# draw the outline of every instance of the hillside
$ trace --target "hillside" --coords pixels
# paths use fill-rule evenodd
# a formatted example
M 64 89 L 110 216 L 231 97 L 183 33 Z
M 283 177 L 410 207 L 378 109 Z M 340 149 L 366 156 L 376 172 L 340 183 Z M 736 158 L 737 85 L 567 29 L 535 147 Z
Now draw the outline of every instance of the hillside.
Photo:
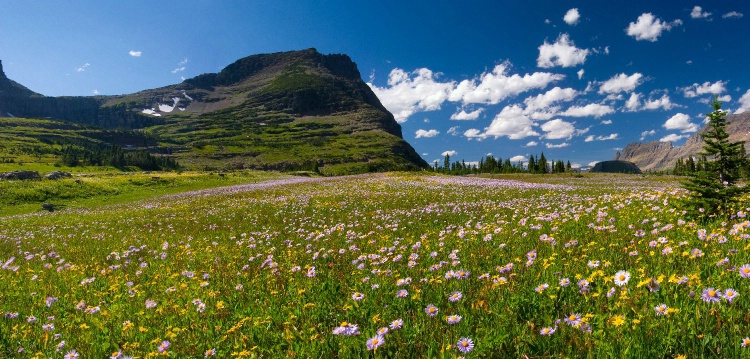
M 615 160 L 620 160 L 634 162 L 642 171 L 664 171 L 673 169 L 677 160 L 681 158 L 685 159 L 690 156 L 694 156 L 701 151 L 704 143 L 700 136 L 705 132 L 706 127 L 704 127 L 689 138 L 683 146 L 675 146 L 670 142 L 665 142 L 653 141 L 646 143 L 634 142 L 629 144 L 615 155 Z M 740 141 L 750 141 L 750 112 L 739 114 L 727 115 L 728 124 L 727 131 L 730 135 L 728 140 L 733 142 Z
M 131 147 L 172 156 L 181 164 L 193 168 L 244 168 L 290 170 L 305 169 L 317 170 L 325 174 L 337 174 L 424 168 L 428 166 L 402 137 L 400 126 L 363 81 L 355 63 L 346 55 L 322 55 L 314 49 L 249 56 L 231 64 L 218 73 L 204 74 L 173 85 L 126 95 L 85 97 L 46 97 L 33 92 L 7 78 L 0 68 L 0 114 L 9 116 L 57 119 L 101 129 L 137 130 L 156 142 L 147 144 L 123 143 Z

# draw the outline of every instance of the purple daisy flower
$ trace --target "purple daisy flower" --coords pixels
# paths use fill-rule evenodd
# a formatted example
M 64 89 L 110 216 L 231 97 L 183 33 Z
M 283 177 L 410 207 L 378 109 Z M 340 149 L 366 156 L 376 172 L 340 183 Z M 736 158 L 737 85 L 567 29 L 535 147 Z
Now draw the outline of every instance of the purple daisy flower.
M 579 326 L 582 320 L 581 316 L 579 314 L 575 313 L 564 318 L 564 322 L 569 325 L 573 327 L 575 327 Z
M 462 352 L 463 353 L 468 353 L 472 351 L 474 347 L 474 344 L 471 338 L 465 337 L 458 340 L 457 344 L 458 350 Z
M 705 289 L 704 289 L 701 295 L 702 300 L 705 302 L 713 303 L 718 302 L 721 300 L 722 293 L 720 291 L 710 287 Z
M 724 290 L 723 297 L 724 299 L 731 303 L 731 302 L 739 296 L 738 292 L 733 289 L 729 288 Z
M 745 264 L 741 266 L 740 266 L 738 270 L 741 277 L 746 278 L 750 278 L 750 264 Z
M 366 343 L 368 350 L 374 350 L 376 349 L 385 343 L 385 341 L 383 337 L 378 335 L 378 336 L 373 337 L 368 339 Z
M 389 326 L 391 330 L 399 329 L 403 326 L 403 322 L 404 323 L 402 319 L 395 319 L 397 320 L 392 321 Z
M 431 317 L 434 317 L 438 312 L 438 308 L 431 304 L 425 308 L 425 312 Z

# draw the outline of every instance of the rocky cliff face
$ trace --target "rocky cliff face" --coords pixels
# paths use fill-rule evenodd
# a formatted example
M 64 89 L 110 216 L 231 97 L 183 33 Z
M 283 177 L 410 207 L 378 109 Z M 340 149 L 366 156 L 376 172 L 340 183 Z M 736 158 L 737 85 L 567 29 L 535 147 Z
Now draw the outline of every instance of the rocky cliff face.
M 623 160 L 633 162 L 643 171 L 664 171 L 673 169 L 677 160 L 681 158 L 685 159 L 691 156 L 696 157 L 698 152 L 702 152 L 703 142 L 701 135 L 707 129 L 704 127 L 699 131 L 688 139 L 683 146 L 675 146 L 670 142 L 664 142 L 654 141 L 646 143 L 635 142 L 627 145 L 622 151 L 618 151 L 615 156 L 615 160 Z M 729 140 L 733 142 L 740 141 L 750 142 L 750 112 L 739 114 L 727 115 L 728 124 L 727 131 L 730 135 Z M 750 148 L 746 144 L 746 150 Z

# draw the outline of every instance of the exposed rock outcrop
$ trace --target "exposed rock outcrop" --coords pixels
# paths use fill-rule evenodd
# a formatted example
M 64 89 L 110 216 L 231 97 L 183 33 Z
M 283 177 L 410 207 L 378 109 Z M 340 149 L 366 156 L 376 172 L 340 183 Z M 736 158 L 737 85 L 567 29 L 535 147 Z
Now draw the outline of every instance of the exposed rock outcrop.
M 698 132 L 687 139 L 685 144 L 681 146 L 673 146 L 672 142 L 664 142 L 654 141 L 646 143 L 634 142 L 629 144 L 615 155 L 615 160 L 621 160 L 633 162 L 643 171 L 664 171 L 673 169 L 676 162 L 680 158 L 684 159 L 692 156 L 697 158 L 697 153 L 702 151 L 704 143 L 700 135 L 706 131 L 705 127 Z M 730 134 L 729 141 L 733 142 L 742 141 L 746 142 L 750 140 L 750 111 L 740 114 L 727 115 L 727 132 Z M 750 150 L 750 147 L 746 146 L 746 150 Z
M 606 173 L 620 173 L 637 174 L 641 174 L 641 170 L 633 162 L 617 160 L 611 161 L 604 161 L 596 163 L 594 167 L 591 170 L 591 172 Z

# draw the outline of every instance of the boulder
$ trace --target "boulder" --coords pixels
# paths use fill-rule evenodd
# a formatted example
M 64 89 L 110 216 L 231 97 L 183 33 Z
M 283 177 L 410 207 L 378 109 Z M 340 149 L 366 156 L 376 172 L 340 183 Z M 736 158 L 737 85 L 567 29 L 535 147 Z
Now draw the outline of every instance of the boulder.
M 40 174 L 36 171 L 32 171 L 22 170 L 20 171 L 16 171 L 0 173 L 0 180 L 28 180 L 41 179 Z
M 45 179 L 46 178 L 50 180 L 57 180 L 63 178 L 69 178 L 73 176 L 69 173 L 60 171 L 55 171 L 45 175 Z

